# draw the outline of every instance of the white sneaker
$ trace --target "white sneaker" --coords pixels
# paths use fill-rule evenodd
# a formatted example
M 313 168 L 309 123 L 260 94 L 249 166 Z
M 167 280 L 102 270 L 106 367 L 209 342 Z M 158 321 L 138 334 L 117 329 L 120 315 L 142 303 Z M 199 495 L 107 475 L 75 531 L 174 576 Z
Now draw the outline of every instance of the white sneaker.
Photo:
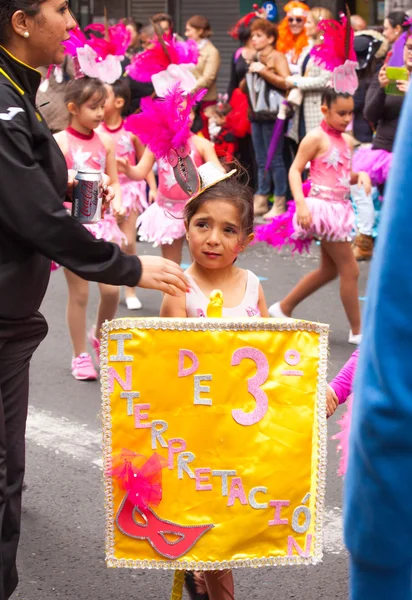
M 270 306 L 268 310 L 269 313 L 271 317 L 276 318 L 285 318 L 283 319 L 290 318 L 285 315 L 281 309 L 280 304 L 280 302 L 276 302 L 276 303 Z
M 362 334 L 356 334 L 356 335 L 352 333 L 352 329 L 351 331 L 350 329 L 348 342 L 351 344 L 356 345 L 360 345 L 360 344 L 362 340 Z
M 125 298 L 125 299 L 128 310 L 139 310 L 142 308 L 142 304 L 140 300 L 135 296 L 129 296 Z

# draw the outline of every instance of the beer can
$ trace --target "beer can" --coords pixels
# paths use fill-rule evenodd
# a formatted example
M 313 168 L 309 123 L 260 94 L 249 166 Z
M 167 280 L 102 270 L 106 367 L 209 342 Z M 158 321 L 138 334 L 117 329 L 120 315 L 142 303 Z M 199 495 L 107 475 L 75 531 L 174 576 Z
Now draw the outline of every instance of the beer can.
M 72 216 L 77 219 L 80 223 L 87 224 L 95 223 L 101 220 L 102 198 L 102 172 L 95 170 L 79 170 L 75 177 L 78 183 L 74 186 L 73 193 Z

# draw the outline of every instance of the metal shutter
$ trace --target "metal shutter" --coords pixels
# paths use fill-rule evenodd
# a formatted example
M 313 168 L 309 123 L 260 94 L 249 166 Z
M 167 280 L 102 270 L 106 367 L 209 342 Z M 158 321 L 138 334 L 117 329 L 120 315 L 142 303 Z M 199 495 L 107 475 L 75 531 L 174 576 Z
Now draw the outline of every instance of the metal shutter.
M 219 92 L 226 92 L 229 80 L 232 55 L 238 47 L 238 43 L 229 36 L 228 32 L 240 17 L 239 0 L 208 0 L 203 3 L 196 0 L 180 0 L 177 6 L 176 14 L 174 15 L 177 31 L 182 35 L 184 34 L 185 24 L 190 17 L 197 14 L 203 15 L 209 19 L 213 32 L 211 40 L 220 52 L 221 58 L 221 66 L 218 77 L 218 88 Z
M 150 18 L 157 13 L 162 12 L 167 12 L 167 0 L 131 0 L 130 4 L 131 12 L 131 16 L 137 21 L 144 25 L 148 24 Z

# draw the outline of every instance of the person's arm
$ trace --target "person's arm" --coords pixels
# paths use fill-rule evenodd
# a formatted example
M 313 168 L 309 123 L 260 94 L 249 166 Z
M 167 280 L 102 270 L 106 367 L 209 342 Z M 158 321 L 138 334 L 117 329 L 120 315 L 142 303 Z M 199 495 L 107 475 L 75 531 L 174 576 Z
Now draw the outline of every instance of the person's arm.
M 263 289 L 260 283 L 259 287 L 258 306 L 261 316 L 264 318 L 270 317 L 268 310 L 266 301 Z
M 412 535 L 412 513 L 408 504 L 412 486 L 412 370 L 411 365 L 412 321 L 411 317 L 412 289 L 410 278 L 404 275 L 410 272 L 411 221 L 410 196 L 404 191 L 412 188 L 412 145 L 410 139 L 410 124 L 412 120 L 412 95 L 408 95 L 405 100 L 394 149 L 394 158 L 385 193 L 385 206 L 379 228 L 379 235 L 374 252 L 374 263 L 368 284 L 366 308 L 363 323 L 363 336 L 355 382 L 348 469 L 345 479 L 345 501 L 344 530 L 346 545 L 350 553 L 350 600 L 366 600 L 409 599 L 411 594 Z
M 145 179 L 149 187 L 149 205 L 155 201 L 157 194 L 157 184 L 155 175 L 152 168 Z M 136 135 L 132 134 L 133 144 L 134 144 L 137 160 L 140 161 L 144 155 L 145 147 Z
M 306 203 L 302 186 L 302 174 L 306 167 L 307 163 L 313 160 L 319 152 L 320 141 L 316 131 L 312 131 L 302 141 L 299 147 L 298 152 L 292 165 L 289 171 L 289 181 L 293 197 L 295 201 L 298 224 L 305 229 L 309 229 L 311 222 L 311 214 Z
M 160 317 L 165 318 L 187 318 L 186 307 L 186 300 L 185 295 L 173 297 L 165 295 L 163 299 L 160 311 Z
M 207 53 L 206 60 L 203 71 L 199 78 L 197 80 L 195 90 L 198 90 L 204 88 L 209 89 L 216 80 L 219 68 L 221 63 L 219 51 L 218 52 L 217 48 L 210 43 L 207 49 Z
M 205 162 L 213 162 L 220 170 L 225 171 L 217 156 L 215 149 L 214 144 L 208 140 L 199 136 L 193 136 L 193 140 L 195 144 L 198 151 L 202 157 Z
M 331 73 L 324 69 L 318 68 L 319 74 L 317 75 L 304 77 L 298 75 L 294 76 L 292 75 L 287 78 L 287 83 L 290 83 L 291 86 L 299 89 L 302 91 L 318 91 L 320 92 L 324 90 L 328 84 L 331 78 Z M 314 67 L 311 68 L 314 70 Z
M 383 116 L 385 108 L 386 95 L 385 92 L 385 87 L 387 79 L 386 74 L 386 67 L 384 66 L 373 78 L 366 94 L 364 113 L 365 119 L 376 125 Z
M 330 384 L 336 394 L 340 404 L 345 403 L 353 388 L 353 383 L 357 365 L 359 353 L 359 349 L 357 349 L 351 356 L 337 375 Z
M 138 181 L 146 179 L 150 172 L 153 168 L 155 161 L 155 155 L 147 148 L 146 148 L 141 159 L 137 165 L 131 165 L 124 159 L 117 158 L 117 164 L 118 172 L 123 173 L 130 179 Z
M 258 67 L 258 74 L 269 83 L 279 89 L 286 90 L 288 86 L 287 87 L 286 79 L 290 74 L 289 66 L 285 55 L 279 52 L 274 51 L 269 58 L 267 64 L 262 66 L 263 68 Z M 263 64 L 261 63 L 252 63 L 250 70 L 253 72 L 257 65 Z
M 103 143 L 106 150 L 106 164 L 105 171 L 110 180 L 110 185 L 113 189 L 115 196 L 111 204 L 114 216 L 120 220 L 124 217 L 126 212 L 122 204 L 122 199 L 121 188 L 119 183 L 115 152 L 115 146 L 114 142 L 109 135 L 100 132 L 99 136 Z
M 67 268 L 84 279 L 115 285 L 140 286 L 173 293 L 186 290 L 186 283 L 179 268 L 168 261 L 159 262 L 158 257 L 145 257 L 141 260 L 136 257 L 123 254 L 116 244 L 95 239 L 80 223 L 69 215 L 63 205 L 65 190 L 59 192 L 45 171 L 36 160 L 33 153 L 33 142 L 29 121 L 25 112 L 28 108 L 21 101 L 20 95 L 10 86 L 2 84 L 0 96 L 0 113 L 7 112 L 8 107 L 13 106 L 21 107 L 22 111 L 11 120 L 0 120 L 0 188 L 1 200 L 0 221 L 1 229 L 10 233 L 24 245 L 30 247 Z M 67 179 L 67 171 L 63 156 L 61 156 L 61 167 Z

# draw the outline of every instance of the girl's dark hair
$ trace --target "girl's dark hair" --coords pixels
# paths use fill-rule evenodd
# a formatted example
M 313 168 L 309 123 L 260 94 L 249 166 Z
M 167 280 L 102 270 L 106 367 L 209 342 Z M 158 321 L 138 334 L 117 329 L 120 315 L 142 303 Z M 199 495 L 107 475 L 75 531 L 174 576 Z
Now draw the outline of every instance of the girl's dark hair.
M 124 114 L 128 114 L 128 110 L 130 106 L 131 100 L 131 93 L 130 88 L 126 80 L 124 79 L 119 79 L 114 82 L 111 86 L 113 90 L 114 96 L 117 98 L 122 98 L 124 102 L 122 113 Z
M 210 187 L 187 204 L 184 211 L 184 219 L 187 225 L 206 202 L 215 201 L 222 201 L 229 202 L 239 210 L 242 234 L 246 236 L 253 233 L 254 218 L 253 197 L 253 190 L 245 183 L 243 171 Z
M 40 5 L 46 0 L 0 0 L 0 45 L 9 40 L 9 30 L 12 16 L 15 12 L 20 10 L 30 17 L 35 17 L 40 11 Z
M 79 107 L 96 95 L 98 101 L 107 99 L 107 91 L 103 83 L 99 79 L 87 77 L 71 80 L 65 89 L 64 101 L 66 105 L 72 102 L 78 107 Z
M 334 103 L 339 99 L 337 98 L 342 98 L 347 99 L 352 98 L 352 95 L 347 92 L 343 93 L 339 92 L 336 92 L 334 88 L 330 87 L 326 87 L 323 92 L 321 102 L 322 105 L 326 105 L 330 109 Z
M 127 17 L 123 19 L 120 22 L 126 26 L 129 25 L 133 27 L 138 34 L 144 25 L 142 23 L 137 21 L 131 17 Z
M 201 15 L 195 15 L 188 19 L 187 24 L 195 29 L 203 30 L 201 38 L 210 38 L 212 35 L 212 31 L 209 20 L 205 16 Z
M 278 28 L 275 24 L 270 21 L 266 19 L 257 18 L 252 24 L 250 29 L 252 34 L 256 31 L 260 31 L 264 33 L 268 37 L 273 37 L 274 41 L 271 45 L 275 46 L 278 39 Z
M 255 17 L 251 19 L 247 25 L 245 23 L 241 23 L 237 30 L 237 38 L 241 46 L 244 46 L 249 40 L 251 36 L 251 24 L 259 17 Z
M 392 28 L 399 26 L 405 31 L 409 28 L 403 24 L 409 20 L 408 16 L 404 11 L 400 10 L 402 11 L 393 11 L 389 13 L 386 17 L 386 18 L 389 22 Z

